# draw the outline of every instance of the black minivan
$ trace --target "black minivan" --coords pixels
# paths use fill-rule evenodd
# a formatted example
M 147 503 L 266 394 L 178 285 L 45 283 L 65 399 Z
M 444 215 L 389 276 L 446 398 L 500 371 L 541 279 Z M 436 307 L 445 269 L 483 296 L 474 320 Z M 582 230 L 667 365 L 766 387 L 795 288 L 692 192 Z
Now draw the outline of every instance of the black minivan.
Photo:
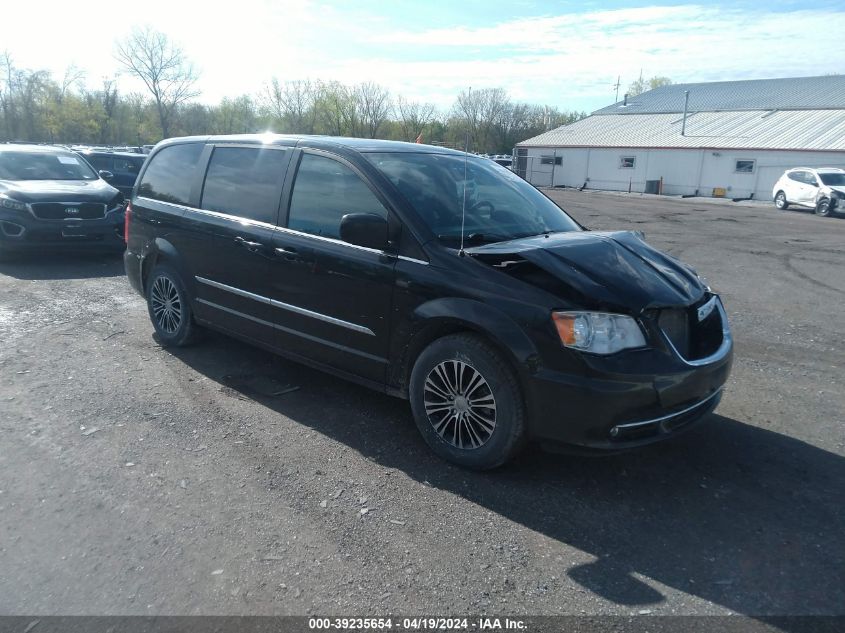
M 224 332 L 287 357 L 409 400 L 417 426 L 432 450 L 449 461 L 472 468 L 491 468 L 506 462 L 528 440 L 595 451 L 617 451 L 660 440 L 690 426 L 716 408 L 732 364 L 732 339 L 722 302 L 689 267 L 647 245 L 637 232 L 588 232 L 537 189 L 497 163 L 439 147 L 376 140 L 279 135 L 172 138 L 156 146 L 139 176 L 127 214 L 126 270 L 132 286 L 146 297 L 152 322 L 162 345 L 184 345 L 204 326 Z

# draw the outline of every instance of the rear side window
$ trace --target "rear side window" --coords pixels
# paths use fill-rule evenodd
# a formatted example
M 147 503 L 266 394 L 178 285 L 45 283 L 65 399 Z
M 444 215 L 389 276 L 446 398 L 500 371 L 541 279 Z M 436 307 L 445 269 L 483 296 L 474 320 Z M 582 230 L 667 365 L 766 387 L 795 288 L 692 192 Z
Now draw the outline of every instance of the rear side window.
M 305 153 L 301 161 L 292 194 L 288 224 L 288 228 L 311 234 L 340 239 L 340 222 L 343 216 L 350 213 L 372 213 L 387 218 L 387 210 L 361 178 L 347 166 L 329 158 Z
M 202 208 L 234 215 L 248 219 L 275 224 L 279 205 L 285 166 L 288 159 L 287 152 L 283 150 L 264 148 L 233 148 L 217 147 L 213 152 L 206 177 L 202 200 Z
M 113 170 L 112 161 L 111 157 L 105 156 L 94 155 L 90 155 L 87 157 L 89 161 L 97 170 Z
M 197 164 L 204 145 L 196 143 L 167 146 L 153 156 L 140 184 L 138 190 L 139 195 L 161 201 L 185 205 L 189 204 L 191 189 Z
M 806 183 L 805 172 L 798 171 L 788 173 L 788 178 L 795 181 L 802 183 Z
M 123 158 L 114 158 L 114 171 L 124 173 L 129 173 L 137 176 L 138 171 L 143 163 L 141 162 Z

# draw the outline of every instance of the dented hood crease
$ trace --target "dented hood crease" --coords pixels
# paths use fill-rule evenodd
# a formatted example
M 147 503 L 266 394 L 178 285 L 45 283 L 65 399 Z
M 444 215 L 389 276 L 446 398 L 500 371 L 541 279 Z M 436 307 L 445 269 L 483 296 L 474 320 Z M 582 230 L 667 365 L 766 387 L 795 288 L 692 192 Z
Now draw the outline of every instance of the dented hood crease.
M 561 298 L 574 302 L 585 308 L 619 309 L 636 314 L 648 308 L 688 305 L 700 299 L 704 292 L 704 286 L 691 269 L 673 258 L 651 247 L 633 232 L 585 232 L 555 234 L 510 241 L 468 249 L 470 253 L 484 261 L 485 256 L 513 255 L 529 262 L 551 275 L 559 282 Z

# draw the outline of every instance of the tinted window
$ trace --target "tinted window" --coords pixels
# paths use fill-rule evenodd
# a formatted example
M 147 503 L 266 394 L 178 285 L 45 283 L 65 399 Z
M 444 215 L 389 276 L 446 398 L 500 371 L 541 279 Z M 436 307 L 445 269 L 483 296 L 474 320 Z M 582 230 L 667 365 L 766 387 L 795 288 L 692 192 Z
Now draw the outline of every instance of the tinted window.
M 0 153 L 0 179 L 15 180 L 95 180 L 99 177 L 84 160 L 77 155 L 68 153 L 28 152 L 4 151 Z
M 804 172 L 805 182 L 810 185 L 814 186 L 818 186 L 818 182 L 815 176 L 815 175 L 810 172 Z
M 137 176 L 143 161 L 139 161 L 131 159 L 127 159 L 122 157 L 114 157 L 114 172 L 129 173 Z
M 373 213 L 387 218 L 387 211 L 366 184 L 350 169 L 337 161 L 321 156 L 305 154 L 301 161 L 294 186 L 288 223 L 289 228 L 308 233 L 335 238 L 339 238 L 340 221 L 344 215 L 351 213 Z
M 579 231 L 579 227 L 565 212 L 535 188 L 509 170 L 491 161 L 453 154 L 404 153 L 374 153 L 365 155 L 398 189 L 437 236 L 450 245 L 460 244 L 462 227 L 471 244 L 499 241 L 554 231 Z
M 144 173 L 143 179 L 138 190 L 138 195 L 158 200 L 179 204 L 188 204 L 192 185 L 198 160 L 204 146 L 196 143 L 169 146 L 164 148 L 154 155 L 149 166 Z
M 285 151 L 265 148 L 223 148 L 219 147 L 214 150 L 206 177 L 202 201 L 202 208 L 226 213 L 249 219 L 275 224 L 280 199 L 281 187 L 287 155 Z
M 89 162 L 94 167 L 99 170 L 111 170 L 113 169 L 111 157 L 105 156 L 92 155 L 88 155 L 84 157 L 86 157 Z
M 799 171 L 788 173 L 788 177 L 793 180 L 800 183 L 806 183 L 807 181 L 805 177 L 805 172 Z

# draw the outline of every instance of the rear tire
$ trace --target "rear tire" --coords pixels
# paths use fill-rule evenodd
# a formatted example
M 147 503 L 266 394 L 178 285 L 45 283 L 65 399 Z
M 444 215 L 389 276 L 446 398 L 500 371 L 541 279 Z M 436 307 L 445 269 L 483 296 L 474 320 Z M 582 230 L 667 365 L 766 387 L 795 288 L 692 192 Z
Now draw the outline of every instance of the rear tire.
M 775 206 L 780 210 L 785 210 L 789 208 L 789 204 L 783 191 L 778 191 L 774 199 Z
M 410 378 L 410 403 L 418 429 L 427 443 L 438 456 L 459 466 L 479 470 L 496 468 L 511 459 L 525 444 L 525 409 L 518 379 L 511 367 L 498 351 L 477 335 L 462 334 L 446 336 L 431 343 L 417 358 Z
M 157 265 L 151 272 L 147 285 L 146 293 L 149 315 L 161 345 L 165 347 L 178 347 L 188 345 L 196 340 L 198 328 L 194 322 L 189 298 L 179 274 L 167 265 Z

